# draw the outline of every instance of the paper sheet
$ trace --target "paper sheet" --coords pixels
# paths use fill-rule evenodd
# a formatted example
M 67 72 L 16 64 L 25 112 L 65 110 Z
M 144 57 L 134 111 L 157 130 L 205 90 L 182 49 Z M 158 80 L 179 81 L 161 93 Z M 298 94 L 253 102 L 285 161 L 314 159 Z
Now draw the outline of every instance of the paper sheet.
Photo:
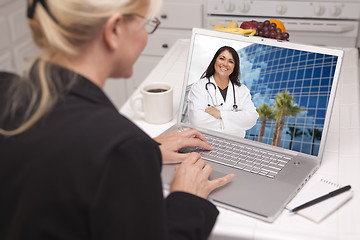
M 351 199 L 353 192 L 350 190 L 316 204 L 309 207 L 303 209 L 291 214 L 297 214 L 307 218 L 315 222 L 320 222 L 344 204 Z M 303 188 L 286 207 L 286 209 L 290 210 L 303 204 L 309 201 L 324 195 L 339 188 L 343 187 L 342 185 L 336 184 L 326 180 L 326 179 L 319 177 L 313 181 L 306 184 Z

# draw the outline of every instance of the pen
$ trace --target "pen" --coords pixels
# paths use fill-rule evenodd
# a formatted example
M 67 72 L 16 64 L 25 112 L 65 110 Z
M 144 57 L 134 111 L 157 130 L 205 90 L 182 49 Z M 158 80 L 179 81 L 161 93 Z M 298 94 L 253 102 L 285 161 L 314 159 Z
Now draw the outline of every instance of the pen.
M 305 208 L 313 205 L 330 198 L 340 194 L 347 191 L 351 189 L 351 187 L 352 186 L 348 185 L 331 192 L 330 192 L 327 194 L 312 200 L 301 205 L 291 210 L 290 209 L 290 213 L 298 211 Z

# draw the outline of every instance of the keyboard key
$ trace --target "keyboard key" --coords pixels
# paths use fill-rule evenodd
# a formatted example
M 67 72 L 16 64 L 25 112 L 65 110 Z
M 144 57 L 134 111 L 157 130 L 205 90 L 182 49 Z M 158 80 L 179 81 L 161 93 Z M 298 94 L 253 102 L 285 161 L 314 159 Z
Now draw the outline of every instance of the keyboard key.
M 278 165 L 269 164 L 269 166 L 268 167 L 278 171 L 282 169 L 277 166 Z
M 236 163 L 238 164 L 234 165 L 234 167 L 240 169 L 244 169 L 246 165 L 241 163 Z
M 259 173 L 261 169 L 257 167 L 252 167 L 254 168 L 250 171 L 254 173 Z
M 248 172 L 250 172 L 252 169 L 252 167 L 246 166 L 242 169 Z

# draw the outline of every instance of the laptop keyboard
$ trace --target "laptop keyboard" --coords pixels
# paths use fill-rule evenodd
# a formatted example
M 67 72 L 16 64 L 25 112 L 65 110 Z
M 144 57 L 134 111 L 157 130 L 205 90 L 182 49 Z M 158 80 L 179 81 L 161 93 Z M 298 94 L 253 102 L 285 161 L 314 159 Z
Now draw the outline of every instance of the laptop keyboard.
M 237 142 L 226 139 L 221 138 L 203 133 L 207 140 L 209 145 L 213 147 L 213 151 L 199 151 L 203 159 L 238 169 L 268 177 L 273 178 L 278 174 L 291 159 L 291 157 L 286 155 L 268 151 L 261 149 L 241 144 Z

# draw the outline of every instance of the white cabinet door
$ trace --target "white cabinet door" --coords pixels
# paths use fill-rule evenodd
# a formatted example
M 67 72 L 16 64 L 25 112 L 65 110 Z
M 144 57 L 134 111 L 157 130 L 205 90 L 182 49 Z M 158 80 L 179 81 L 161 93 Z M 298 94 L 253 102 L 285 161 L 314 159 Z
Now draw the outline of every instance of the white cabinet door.
M 12 39 L 14 42 L 31 37 L 30 32 L 30 28 L 28 27 L 26 13 L 27 7 L 25 3 L 20 5 L 22 6 L 18 8 L 9 13 L 8 17 L 10 26 Z
M 133 88 L 132 91 L 134 91 L 143 81 L 150 73 L 160 61 L 162 57 L 152 56 L 141 56 L 135 64 L 134 69 L 134 74 L 133 76 L 134 80 L 132 83 Z M 129 93 L 130 94 L 133 92 Z
M 199 28 L 203 26 L 203 5 L 200 3 L 173 2 L 164 2 L 163 8 L 160 12 L 159 16 L 158 16 L 161 22 L 160 26 L 161 28 L 182 29 L 190 29 L 195 27 Z
M 189 30 L 182 30 L 162 29 L 158 29 L 154 35 L 150 35 L 148 41 L 147 45 L 142 54 L 143 55 L 164 56 L 167 52 L 174 44 L 178 39 L 186 38 L 190 40 L 192 32 L 189 28 Z
M 40 51 L 33 42 L 29 28 L 27 23 L 26 12 L 27 5 L 26 1 L 20 0 L 0 0 L 0 31 L 1 35 L 0 40 L 0 71 L 14 71 L 21 75 L 29 65 L 29 61 Z

